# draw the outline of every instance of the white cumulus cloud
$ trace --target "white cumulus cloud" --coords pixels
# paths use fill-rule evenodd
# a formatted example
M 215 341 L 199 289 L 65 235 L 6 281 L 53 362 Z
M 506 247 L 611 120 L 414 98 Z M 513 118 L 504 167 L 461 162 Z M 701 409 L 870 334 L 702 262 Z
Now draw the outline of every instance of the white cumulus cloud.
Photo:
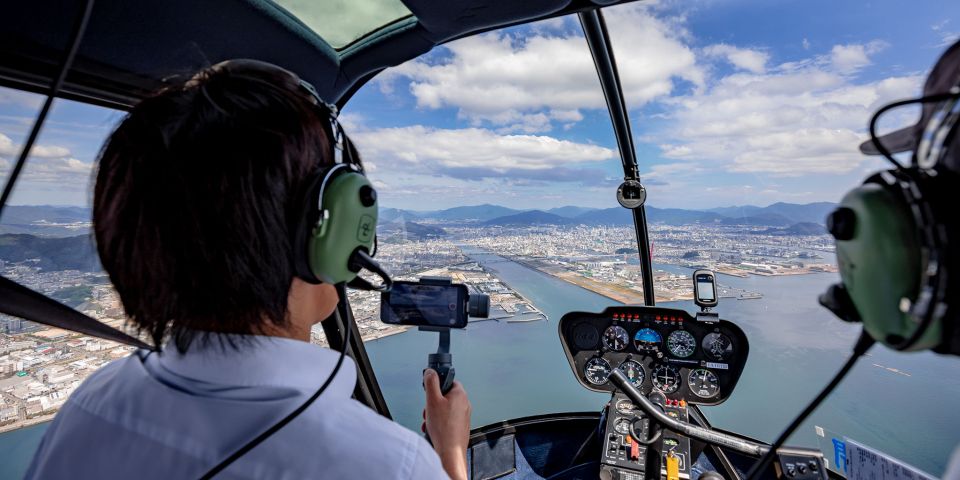
M 725 44 L 716 44 L 704 48 L 704 52 L 707 56 L 724 58 L 733 65 L 738 68 L 749 71 L 753 73 L 764 73 L 766 69 L 766 64 L 769 59 L 769 54 L 761 51 L 736 47 Z
M 884 46 L 874 42 L 866 45 L 839 45 L 832 48 L 829 54 L 768 68 L 766 73 L 737 72 L 714 80 L 702 91 L 668 100 L 673 108 L 662 134 L 646 139 L 659 146 L 664 157 L 691 162 L 706 163 L 737 172 L 767 173 L 777 175 L 795 175 L 850 172 L 864 161 L 857 147 L 865 138 L 864 131 L 870 115 L 885 102 L 919 93 L 922 75 L 910 75 L 858 83 L 855 72 L 871 62 L 869 56 Z
M 367 162 L 372 163 L 379 169 L 385 171 L 405 171 L 442 172 L 446 169 L 472 169 L 499 173 L 539 172 L 577 164 L 601 162 L 615 158 L 616 153 L 608 148 L 545 136 L 531 135 L 501 135 L 484 128 L 444 129 L 415 125 L 403 127 L 360 130 L 351 133 Z
M 494 32 L 458 40 L 444 47 L 449 54 L 437 60 L 414 60 L 389 70 L 378 78 L 383 90 L 390 93 L 400 79 L 409 81 L 409 91 L 415 97 L 418 107 L 427 109 L 456 108 L 460 117 L 477 126 L 487 124 L 528 133 L 550 130 L 550 122 L 574 122 L 580 119 L 579 109 L 603 108 L 605 104 L 591 56 L 579 28 L 562 29 L 554 22 L 535 29 L 528 35 Z M 606 18 L 615 40 L 613 44 L 625 95 L 632 109 L 675 92 L 677 81 L 683 80 L 698 86 L 703 84 L 703 71 L 697 66 L 695 52 L 683 42 L 685 31 L 679 21 L 655 17 L 648 5 L 635 4 L 610 10 Z

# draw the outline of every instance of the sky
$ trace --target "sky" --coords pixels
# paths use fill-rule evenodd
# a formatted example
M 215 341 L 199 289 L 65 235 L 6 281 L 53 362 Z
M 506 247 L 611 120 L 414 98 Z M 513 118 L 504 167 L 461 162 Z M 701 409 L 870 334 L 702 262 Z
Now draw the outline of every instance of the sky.
M 960 36 L 960 3 L 943 0 L 854 2 L 741 0 L 661 0 L 604 8 L 630 116 L 641 174 L 650 206 L 700 209 L 733 205 L 838 201 L 845 191 L 885 164 L 858 152 L 870 114 L 887 101 L 919 95 L 926 74 L 941 53 Z M 623 175 L 616 144 L 597 76 L 576 17 L 564 17 L 461 39 L 378 75 L 348 102 L 340 119 L 358 146 L 385 207 L 424 210 L 489 203 L 518 208 L 551 208 L 565 205 L 612 207 Z M 100 108 L 58 100 L 12 198 L 14 204 L 88 205 L 93 161 L 103 141 L 122 114 Z M 35 95 L 0 89 L 0 178 L 5 178 L 42 99 Z M 891 129 L 916 120 L 917 110 L 893 112 L 880 125 Z

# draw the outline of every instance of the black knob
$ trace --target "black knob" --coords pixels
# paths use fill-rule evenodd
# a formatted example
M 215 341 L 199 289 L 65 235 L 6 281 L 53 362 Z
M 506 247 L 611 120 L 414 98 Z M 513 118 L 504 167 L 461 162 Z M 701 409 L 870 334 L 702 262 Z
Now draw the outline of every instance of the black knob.
M 377 197 L 376 191 L 372 187 L 368 185 L 363 185 L 359 191 L 359 197 L 361 204 L 365 207 L 371 207 L 376 203 Z
M 849 240 L 853 238 L 856 224 L 856 215 L 854 211 L 847 207 L 840 207 L 832 212 L 827 218 L 827 229 L 836 240 Z

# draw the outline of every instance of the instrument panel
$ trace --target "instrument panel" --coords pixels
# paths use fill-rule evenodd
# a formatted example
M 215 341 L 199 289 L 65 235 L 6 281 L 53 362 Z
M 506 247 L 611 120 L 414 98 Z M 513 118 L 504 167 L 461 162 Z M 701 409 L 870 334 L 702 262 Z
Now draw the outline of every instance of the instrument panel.
M 699 321 L 683 310 L 658 307 L 618 306 L 608 308 L 601 313 L 571 312 L 563 316 L 558 324 L 561 341 L 573 372 L 583 386 L 594 391 L 609 392 L 616 388 L 606 380 L 613 368 L 619 368 L 646 396 L 655 391 L 662 393 L 668 400 L 705 405 L 718 405 L 730 396 L 742 372 L 748 356 L 749 346 L 746 336 L 738 326 L 726 320 L 709 322 Z

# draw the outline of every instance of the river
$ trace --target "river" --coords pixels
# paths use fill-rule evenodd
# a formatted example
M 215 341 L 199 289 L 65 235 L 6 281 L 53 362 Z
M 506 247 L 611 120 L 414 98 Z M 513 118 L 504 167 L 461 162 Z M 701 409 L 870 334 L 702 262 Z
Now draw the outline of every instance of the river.
M 719 283 L 762 293 L 762 300 L 722 300 L 717 310 L 723 318 L 739 323 L 750 339 L 750 356 L 736 390 L 725 404 L 703 409 L 714 425 L 770 442 L 843 364 L 860 328 L 841 322 L 816 303 L 816 296 L 837 279 L 836 273 L 795 276 L 741 278 L 719 275 Z M 470 250 L 470 255 L 546 313 L 549 321 L 525 323 L 479 322 L 452 334 L 452 353 L 458 379 L 465 384 L 474 407 L 473 424 L 478 426 L 510 418 L 563 411 L 599 411 L 608 396 L 588 391 L 578 384 L 565 359 L 557 334 L 557 321 L 567 311 L 598 311 L 617 302 L 493 254 Z M 815 446 L 814 424 L 856 439 L 938 476 L 942 474 L 952 449 L 960 442 L 960 416 L 952 410 L 960 399 L 960 360 L 927 353 L 901 354 L 876 345 L 827 401 L 791 439 L 792 444 Z M 367 342 L 367 350 L 395 420 L 418 432 L 423 399 L 420 375 L 428 353 L 436 350 L 437 334 L 414 331 Z M 45 424 L 0 435 L 0 478 L 20 478 L 45 429 Z M 690 269 L 658 264 L 658 268 L 688 276 Z M 663 304 L 694 311 L 692 301 Z M 874 364 L 900 370 L 897 374 Z

